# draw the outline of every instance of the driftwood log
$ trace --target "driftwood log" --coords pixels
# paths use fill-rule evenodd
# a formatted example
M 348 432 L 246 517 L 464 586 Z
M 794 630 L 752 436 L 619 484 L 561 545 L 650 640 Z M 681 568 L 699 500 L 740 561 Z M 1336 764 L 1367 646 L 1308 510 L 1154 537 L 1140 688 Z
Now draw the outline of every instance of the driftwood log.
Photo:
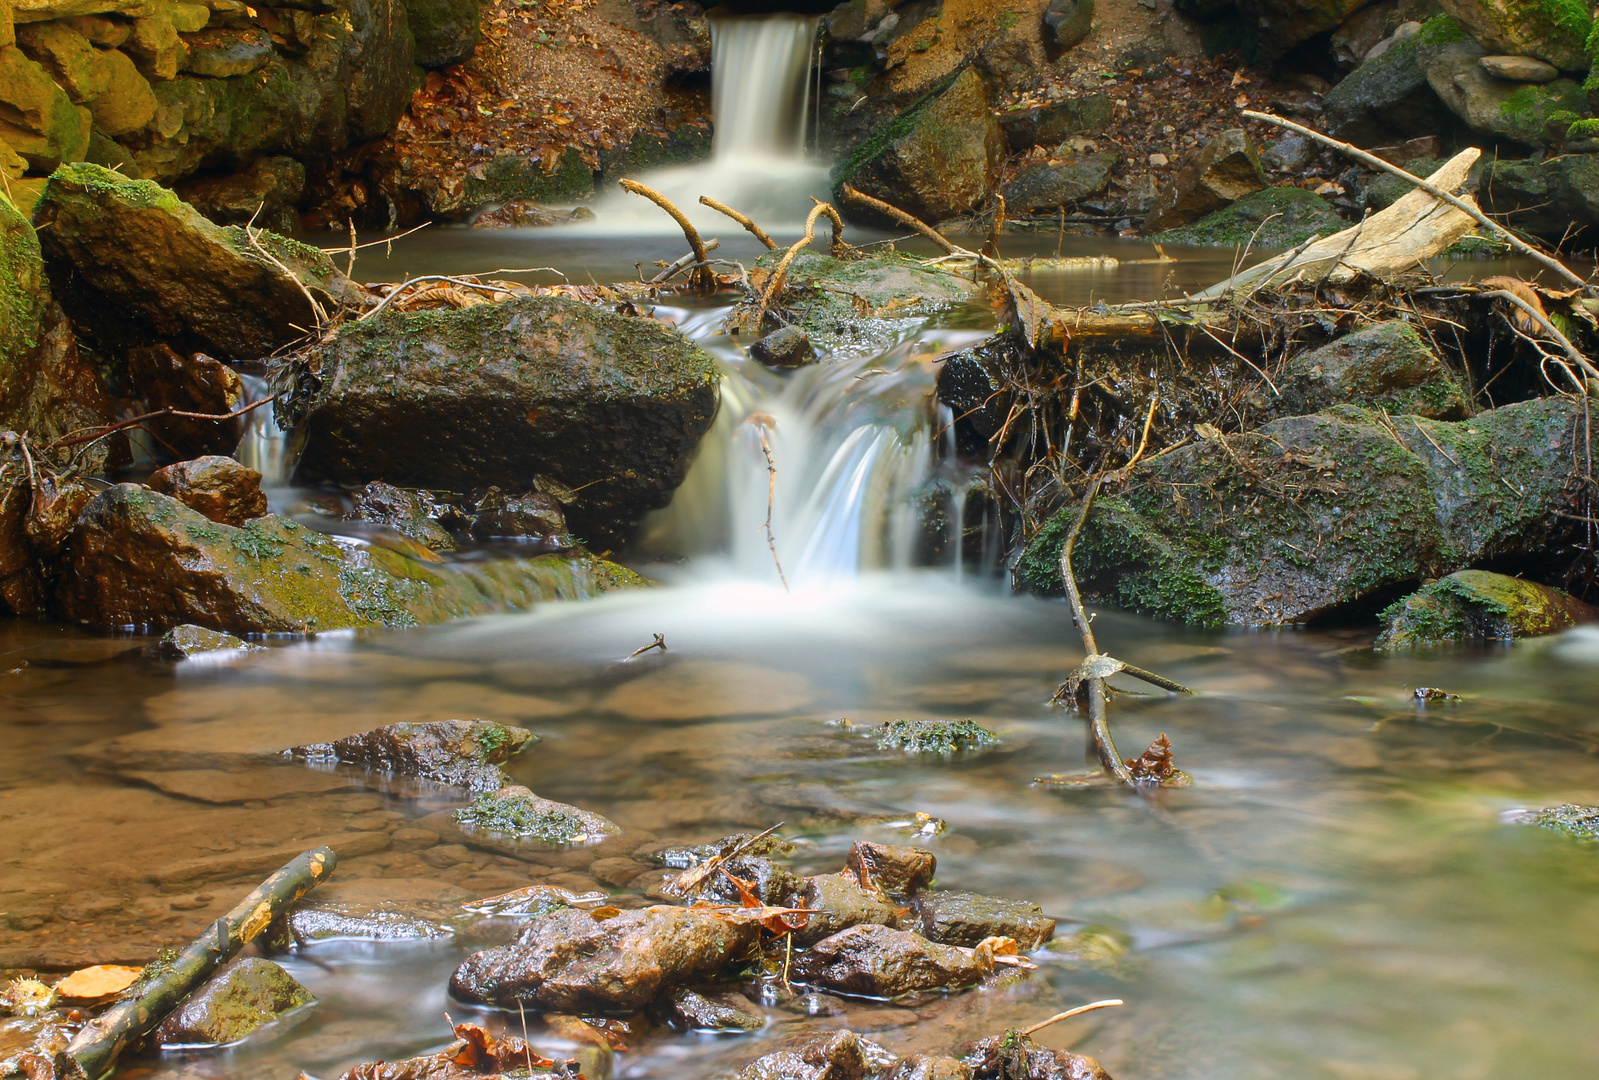
M 128 996 L 103 1014 L 86 1024 L 56 1061 L 59 1075 L 77 1080 L 96 1080 L 108 1074 L 127 1045 L 153 1028 L 230 958 L 266 930 L 272 921 L 333 871 L 337 859 L 331 848 L 321 847 L 305 852 L 274 873 L 160 971 L 151 973 L 130 989 Z

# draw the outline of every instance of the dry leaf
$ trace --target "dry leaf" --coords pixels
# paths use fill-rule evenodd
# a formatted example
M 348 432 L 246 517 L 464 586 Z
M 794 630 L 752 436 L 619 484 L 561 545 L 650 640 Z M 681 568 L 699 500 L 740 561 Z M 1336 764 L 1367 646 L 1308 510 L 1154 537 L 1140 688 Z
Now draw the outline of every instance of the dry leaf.
M 142 968 L 117 965 L 96 965 L 76 971 L 57 982 L 54 987 L 62 997 L 77 1000 L 95 1000 L 119 993 L 131 986 L 140 976 Z

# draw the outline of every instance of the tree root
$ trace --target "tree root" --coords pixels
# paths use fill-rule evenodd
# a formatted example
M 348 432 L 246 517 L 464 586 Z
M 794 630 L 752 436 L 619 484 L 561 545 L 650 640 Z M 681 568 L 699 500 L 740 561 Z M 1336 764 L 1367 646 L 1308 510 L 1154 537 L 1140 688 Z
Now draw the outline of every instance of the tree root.
M 700 203 L 731 218 L 748 231 L 769 250 L 775 250 L 778 245 L 763 229 L 747 216 L 708 196 L 700 196 Z
M 659 192 L 634 180 L 624 179 L 619 182 L 624 189 L 648 199 L 668 213 L 681 228 L 699 266 L 689 277 L 688 286 L 695 288 L 715 289 L 716 284 L 714 272 L 704 265 L 707 261 L 707 249 L 698 232 L 682 211 L 665 196 Z

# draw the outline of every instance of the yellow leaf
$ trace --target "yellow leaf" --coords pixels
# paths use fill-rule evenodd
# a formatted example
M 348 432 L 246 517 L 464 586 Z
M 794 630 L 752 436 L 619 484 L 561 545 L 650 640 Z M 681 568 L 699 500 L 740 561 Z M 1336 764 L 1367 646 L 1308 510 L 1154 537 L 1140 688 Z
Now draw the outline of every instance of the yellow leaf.
M 117 965 L 96 965 L 76 971 L 60 980 L 54 987 L 63 998 L 79 1000 L 93 1000 L 119 993 L 134 983 L 142 972 L 141 968 Z

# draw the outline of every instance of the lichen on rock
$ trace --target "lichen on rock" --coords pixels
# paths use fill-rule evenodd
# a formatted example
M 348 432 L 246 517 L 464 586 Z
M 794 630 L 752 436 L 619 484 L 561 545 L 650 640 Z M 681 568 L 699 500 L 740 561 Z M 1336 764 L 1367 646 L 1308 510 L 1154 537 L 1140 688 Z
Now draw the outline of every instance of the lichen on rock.
M 1463 570 L 1437 580 L 1386 609 L 1381 615 L 1386 625 L 1375 646 L 1380 650 L 1487 640 L 1506 640 L 1559 633 L 1578 625 L 1599 621 L 1599 610 L 1558 589 L 1485 570 Z

